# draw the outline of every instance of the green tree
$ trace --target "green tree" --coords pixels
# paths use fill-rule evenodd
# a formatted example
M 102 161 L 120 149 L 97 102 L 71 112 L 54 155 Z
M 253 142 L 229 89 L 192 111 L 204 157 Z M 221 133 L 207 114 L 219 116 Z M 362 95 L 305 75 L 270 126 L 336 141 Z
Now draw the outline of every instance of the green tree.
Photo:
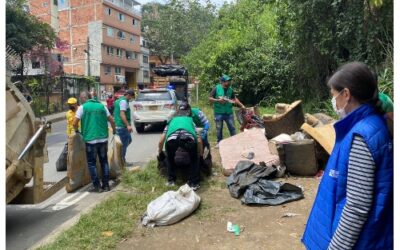
M 149 43 L 149 48 L 152 54 L 158 56 L 161 62 L 165 63 L 166 59 L 170 57 L 180 58 L 181 56 L 185 55 L 206 36 L 215 17 L 215 6 L 208 0 L 203 6 L 199 0 L 172 0 L 166 4 L 153 3 L 145 4 L 142 9 L 142 16 L 143 36 Z
M 37 18 L 26 13 L 22 9 L 23 1 L 19 0 L 15 0 L 11 1 L 8 1 L 6 5 L 6 44 L 12 48 L 20 57 L 21 61 L 21 66 L 18 73 L 22 76 L 24 67 L 23 60 L 23 55 L 35 48 L 40 49 L 52 49 L 55 43 L 56 36 L 51 26 L 38 20 Z
M 205 94 L 210 90 L 222 73 L 232 74 L 235 87 L 238 91 L 240 99 L 249 104 L 256 104 L 264 99 L 268 102 L 290 102 L 300 98 L 315 103 L 316 108 L 325 109 L 329 92 L 326 86 L 326 80 L 340 64 L 349 61 L 363 61 L 378 73 L 381 89 L 392 95 L 393 87 L 393 0 L 348 1 L 344 0 L 310 0 L 306 1 L 292 0 L 277 1 L 273 0 L 239 0 L 234 4 L 224 5 L 219 11 L 217 20 L 213 25 L 208 36 L 204 39 L 185 56 L 183 61 L 191 73 L 199 77 L 201 84 L 200 90 Z

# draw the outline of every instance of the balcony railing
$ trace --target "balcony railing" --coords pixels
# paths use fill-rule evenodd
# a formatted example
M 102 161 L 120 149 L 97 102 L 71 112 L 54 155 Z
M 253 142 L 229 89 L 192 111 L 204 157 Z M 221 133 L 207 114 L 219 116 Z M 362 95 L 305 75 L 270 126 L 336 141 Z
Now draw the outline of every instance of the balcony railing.
M 141 5 L 137 2 L 132 0 L 104 0 L 117 6 L 123 9 L 136 15 L 137 16 L 141 17 L 141 13 L 140 10 L 137 9 L 133 6 L 137 6 Z

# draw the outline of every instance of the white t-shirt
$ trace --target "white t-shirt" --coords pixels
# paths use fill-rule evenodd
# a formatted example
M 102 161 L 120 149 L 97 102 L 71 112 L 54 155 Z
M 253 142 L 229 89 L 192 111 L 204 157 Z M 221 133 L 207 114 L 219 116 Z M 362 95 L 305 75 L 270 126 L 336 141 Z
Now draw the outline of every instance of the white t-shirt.
M 121 100 L 119 104 L 120 108 L 120 111 L 125 111 L 127 110 L 129 106 L 127 101 L 125 100 Z
M 78 109 L 75 116 L 76 118 L 81 119 L 81 118 L 83 115 L 84 114 L 83 105 L 80 105 L 78 108 Z M 106 139 L 97 139 L 89 141 L 85 142 L 87 143 L 92 144 L 100 143 L 108 141 L 108 138 L 104 138 Z M 107 117 L 111 116 L 110 115 L 110 113 L 108 109 L 104 106 L 104 108 L 106 112 Z

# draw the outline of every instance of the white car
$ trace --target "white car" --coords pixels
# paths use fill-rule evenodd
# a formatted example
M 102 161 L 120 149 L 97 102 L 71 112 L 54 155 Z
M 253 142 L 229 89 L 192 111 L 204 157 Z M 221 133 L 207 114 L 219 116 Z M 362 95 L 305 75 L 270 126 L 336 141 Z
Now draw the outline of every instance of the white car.
M 150 124 L 159 123 L 163 123 L 165 124 L 175 115 L 177 107 L 177 99 L 174 91 L 166 89 L 145 89 L 140 91 L 136 99 L 133 103 L 133 111 L 132 115 L 135 128 L 138 133 L 144 132 L 145 125 Z

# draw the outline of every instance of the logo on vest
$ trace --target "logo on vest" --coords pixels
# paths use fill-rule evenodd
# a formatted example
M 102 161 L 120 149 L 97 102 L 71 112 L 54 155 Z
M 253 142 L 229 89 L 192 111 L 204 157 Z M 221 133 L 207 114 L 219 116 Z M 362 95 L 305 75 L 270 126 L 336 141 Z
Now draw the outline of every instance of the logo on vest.
M 329 177 L 330 176 L 334 178 L 338 178 L 339 174 L 339 171 L 332 169 L 331 169 L 329 173 Z

